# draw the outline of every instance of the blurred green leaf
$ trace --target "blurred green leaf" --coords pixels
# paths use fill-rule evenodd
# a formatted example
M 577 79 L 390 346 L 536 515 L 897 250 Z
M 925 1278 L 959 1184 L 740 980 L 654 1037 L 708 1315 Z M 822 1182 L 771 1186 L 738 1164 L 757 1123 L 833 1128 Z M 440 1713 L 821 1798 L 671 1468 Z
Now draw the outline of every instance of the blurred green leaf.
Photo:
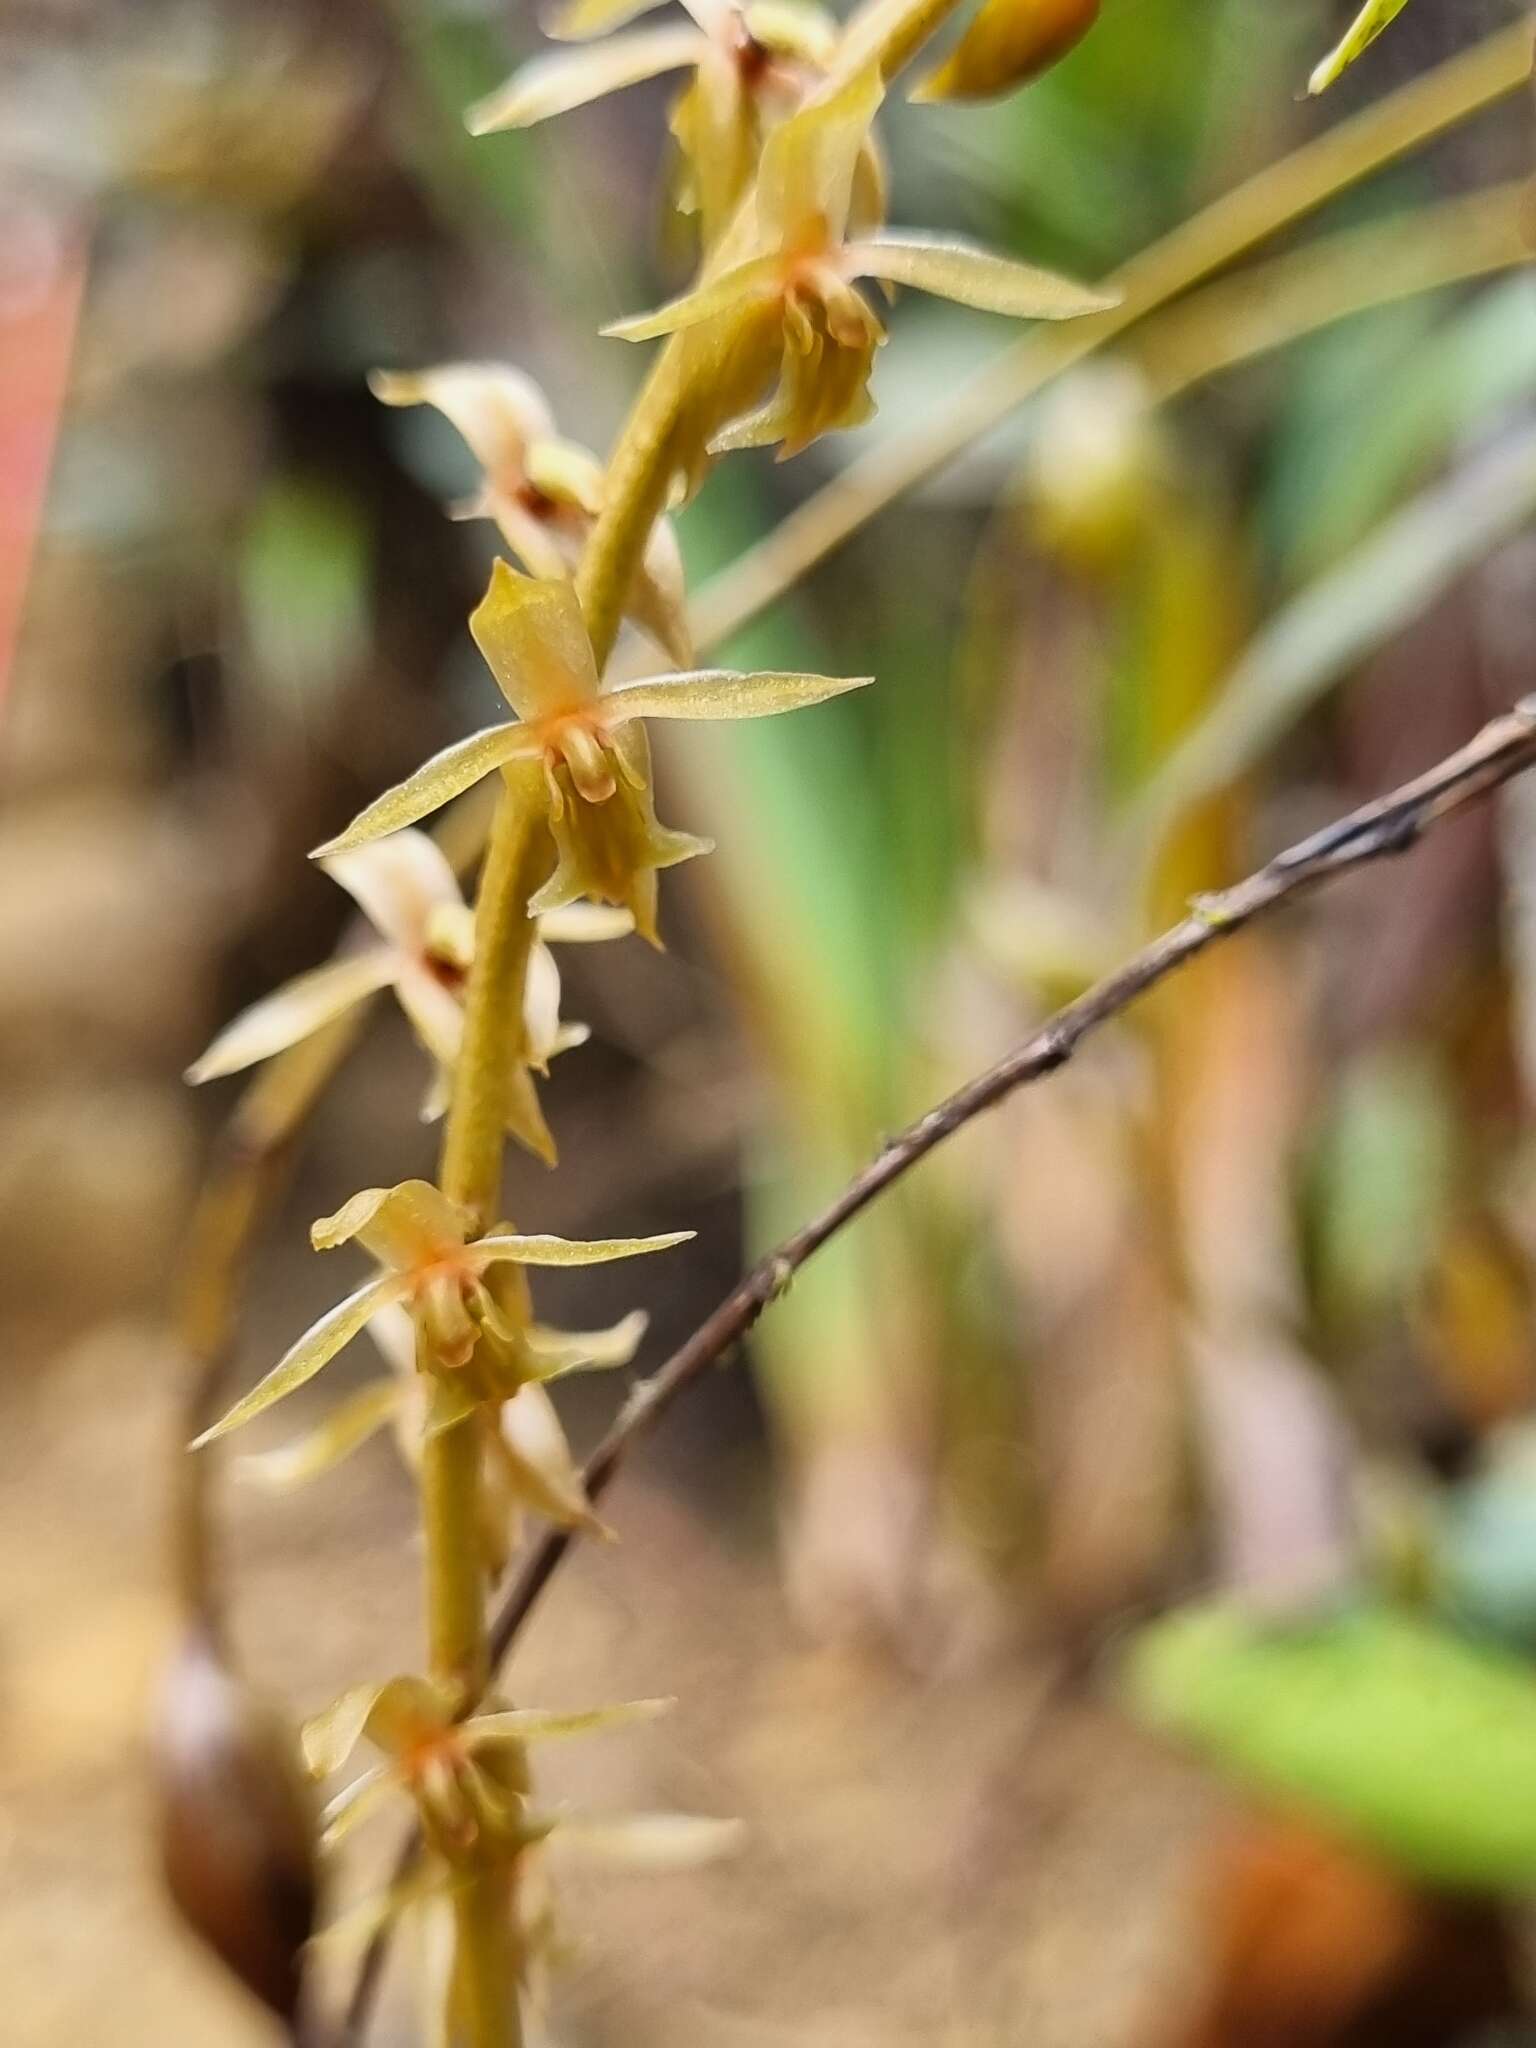
M 1424 613 L 1459 577 L 1536 515 L 1536 430 L 1526 427 L 1411 502 L 1334 570 L 1325 574 L 1287 605 L 1253 641 L 1209 715 L 1154 777 L 1127 822 L 1130 834 L 1156 844 L 1189 805 L 1229 784 L 1250 768 L 1326 691 L 1399 630 Z
M 1526 1663 L 1399 1611 L 1367 1605 L 1305 1621 L 1265 1622 L 1228 1605 L 1187 1609 L 1143 1631 L 1131 1649 L 1127 1671 L 1131 1701 L 1149 1722 L 1197 1748 L 1262 1793 L 1313 1812 L 1347 1835 L 1431 1884 L 1478 1891 L 1519 1892 L 1536 1886 L 1536 1675 Z

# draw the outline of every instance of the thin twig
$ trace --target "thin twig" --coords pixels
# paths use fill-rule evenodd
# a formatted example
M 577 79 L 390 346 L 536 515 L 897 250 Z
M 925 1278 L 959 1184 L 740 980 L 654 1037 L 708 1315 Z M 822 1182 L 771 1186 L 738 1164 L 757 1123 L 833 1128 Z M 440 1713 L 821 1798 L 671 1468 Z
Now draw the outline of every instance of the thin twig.
M 946 1139 L 1020 1089 L 1066 1065 L 1083 1041 L 1192 959 L 1291 899 L 1327 881 L 1410 850 L 1430 827 L 1536 765 L 1536 699 L 1534 694 L 1485 726 L 1468 744 L 1420 776 L 1290 847 L 1233 888 L 1195 900 L 1187 916 L 1054 1016 L 1015 1049 L 892 1139 L 819 1215 L 766 1254 L 658 1370 L 635 1386 L 618 1417 L 585 1466 L 582 1482 L 594 1503 L 605 1493 L 632 1447 L 693 1382 L 738 1344 L 811 1256 Z M 577 1537 L 574 1530 L 552 1530 L 537 1544 L 499 1608 L 489 1633 L 493 1677 Z M 389 1938 L 382 1928 L 364 1956 L 348 2009 L 348 2038 L 360 2040 L 378 1986 Z M 413 1835 L 402 1846 L 397 1872 L 407 1869 L 417 1846 Z

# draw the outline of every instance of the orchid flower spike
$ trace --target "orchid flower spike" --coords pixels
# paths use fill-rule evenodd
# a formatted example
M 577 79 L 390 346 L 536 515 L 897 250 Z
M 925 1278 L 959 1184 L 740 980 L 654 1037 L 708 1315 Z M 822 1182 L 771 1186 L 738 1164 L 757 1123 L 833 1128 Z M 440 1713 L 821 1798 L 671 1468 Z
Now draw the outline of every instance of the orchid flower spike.
M 322 865 L 363 910 L 381 942 L 364 946 L 291 981 L 235 1017 L 186 1073 L 194 1085 L 233 1074 L 292 1047 L 379 990 L 391 988 L 437 1071 L 423 1114 L 437 1115 L 463 1038 L 462 998 L 474 949 L 474 920 L 446 856 L 426 834 L 410 830 L 326 859 Z M 586 1041 L 586 1027 L 560 1021 L 560 974 L 547 942 L 583 942 L 619 936 L 633 927 L 624 913 L 574 905 L 541 922 L 525 976 L 522 1066 L 544 1073 L 552 1056 Z M 513 1089 L 512 1133 L 542 1158 L 552 1157 L 552 1147 L 528 1081 Z
M 473 362 L 443 365 L 412 373 L 376 371 L 368 379 L 373 396 L 393 407 L 428 405 L 442 413 L 460 434 L 483 471 L 482 488 L 453 509 L 455 517 L 492 519 L 514 557 L 531 576 L 562 579 L 572 574 L 604 500 L 604 471 L 591 452 L 558 436 L 549 402 L 533 381 L 509 365 Z M 673 525 L 663 516 L 654 522 L 630 593 L 629 615 L 675 661 L 687 665 L 693 658 L 686 622 L 684 569 Z
M 753 718 L 814 705 L 871 681 L 792 672 L 691 671 L 602 686 L 578 599 L 571 585 L 523 577 L 498 560 L 485 598 L 470 619 L 471 632 L 517 718 L 456 742 L 364 809 L 342 834 L 317 850 L 315 858 L 328 859 L 411 825 L 496 769 L 521 761 L 541 761 L 557 858 L 554 873 L 530 901 L 532 915 L 545 915 L 583 898 L 627 908 L 641 934 L 656 944 L 656 870 L 709 850 L 709 842 L 658 825 L 654 810 L 644 718 Z
M 862 277 L 917 288 L 973 307 L 1026 319 L 1066 319 L 1108 310 L 1117 300 L 1088 287 L 950 238 L 882 232 L 848 238 L 854 223 L 857 170 L 884 92 L 877 65 L 870 66 L 829 97 L 812 102 L 777 128 L 765 143 L 755 194 L 755 252 L 653 313 L 617 323 L 606 332 L 635 342 L 694 328 L 701 330 L 694 378 L 735 393 L 753 381 L 759 390 L 779 377 L 768 403 L 723 427 L 710 441 L 710 453 L 778 443 L 786 457 L 827 431 L 861 424 L 874 410 L 867 383 L 885 329 L 853 283 Z
M 836 46 L 836 23 L 821 9 L 787 0 L 683 0 L 690 18 L 615 34 L 661 0 L 575 0 L 550 23 L 550 33 L 561 39 L 605 38 L 585 48 L 544 54 L 519 69 L 500 90 L 471 110 L 466 122 L 474 135 L 531 125 L 647 79 L 686 69 L 695 75 L 673 106 L 669 121 L 686 169 L 676 196 L 679 211 L 698 214 L 705 247 L 713 245 L 747 189 L 764 137 L 772 126 L 798 107 L 823 74 Z
M 358 1334 L 379 1310 L 395 1302 L 410 1305 L 424 1353 L 434 1370 L 451 1374 L 468 1365 L 483 1328 L 495 1329 L 499 1314 L 485 1278 L 496 1265 L 585 1266 L 667 1249 L 692 1237 L 691 1231 L 634 1239 L 580 1241 L 498 1232 L 470 1241 L 468 1215 L 430 1183 L 412 1179 L 389 1189 L 367 1189 L 311 1228 L 315 1249 L 328 1250 L 357 1239 L 382 1270 L 303 1334 L 275 1367 L 219 1421 L 195 1440 L 195 1448 L 231 1432 L 308 1382 Z

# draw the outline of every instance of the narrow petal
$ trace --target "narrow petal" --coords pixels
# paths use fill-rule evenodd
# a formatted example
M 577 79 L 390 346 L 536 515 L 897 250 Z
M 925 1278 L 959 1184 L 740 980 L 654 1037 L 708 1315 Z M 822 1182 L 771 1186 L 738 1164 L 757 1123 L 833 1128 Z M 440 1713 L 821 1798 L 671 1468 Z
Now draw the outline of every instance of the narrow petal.
M 319 1780 L 342 1768 L 364 1736 L 391 1755 L 448 1722 L 450 1705 L 428 1679 L 407 1675 L 351 1687 L 323 1711 L 306 1722 L 300 1734 L 305 1762 L 311 1775 Z
M 659 75 L 695 64 L 701 55 L 702 39 L 695 25 L 680 22 L 616 35 L 581 49 L 548 53 L 525 64 L 496 92 L 469 108 L 464 123 L 473 136 L 527 127 Z
M 545 914 L 539 921 L 541 939 L 548 944 L 580 944 L 601 943 L 629 935 L 635 928 L 632 914 L 620 907 L 583 903 L 575 903 Z
M 929 238 L 915 233 L 880 237 L 846 246 L 842 256 L 848 275 L 873 277 L 922 290 L 969 306 L 1022 319 L 1053 320 L 1075 318 L 1110 310 L 1119 303 L 1118 295 L 1104 293 L 1046 271 L 949 238 Z
M 1408 0 L 1368 0 L 1339 43 L 1315 68 L 1308 81 L 1307 91 L 1310 96 L 1316 96 L 1327 90 L 1403 10 Z
M 560 1526 L 581 1528 L 596 1536 L 609 1534 L 593 1512 L 555 1407 L 543 1388 L 530 1383 L 502 1406 L 499 1434 L 492 1440 L 498 1446 L 509 1489 L 518 1503 Z
M 469 1749 L 506 1742 L 523 1743 L 580 1736 L 622 1728 L 660 1717 L 677 1706 L 675 1698 L 663 1697 L 570 1712 L 528 1709 L 486 1713 L 467 1720 L 462 1726 L 462 1737 Z
M 555 1236 L 495 1235 L 483 1237 L 466 1247 L 466 1258 L 473 1268 L 480 1271 L 500 1261 L 551 1267 L 587 1266 L 665 1250 L 695 1238 L 695 1231 L 682 1231 L 641 1238 L 574 1241 Z
M 429 1264 L 464 1246 L 467 1214 L 431 1183 L 413 1178 L 390 1188 L 363 1189 L 332 1215 L 317 1220 L 310 1230 L 314 1249 L 326 1252 L 356 1239 L 382 1264 L 402 1270 Z
M 555 1846 L 589 1856 L 610 1865 L 650 1871 L 691 1869 L 739 1851 L 746 1839 L 745 1824 L 739 1820 L 666 1813 L 624 1815 L 607 1820 L 587 1818 L 561 1819 L 551 1839 Z
M 610 33 L 665 4 L 667 0 L 565 0 L 565 4 L 554 9 L 543 23 L 544 33 L 554 40 L 579 41 Z
M 605 1331 L 568 1332 L 534 1324 L 525 1334 L 524 1343 L 541 1383 L 576 1372 L 617 1368 L 631 1363 L 650 1321 L 644 1310 L 635 1310 Z
M 365 1325 L 378 1308 L 401 1298 L 408 1284 L 404 1276 L 388 1273 L 369 1282 L 315 1323 L 248 1394 L 233 1406 L 224 1417 L 196 1438 L 189 1448 L 197 1449 L 241 1426 L 312 1379 Z
M 458 1883 L 447 1866 L 436 1858 L 423 1857 L 409 1874 L 364 1900 L 324 1927 L 313 1939 L 312 1946 L 333 1959 L 359 1955 L 380 1931 L 389 1927 L 407 1913 L 430 1900 L 454 1892 Z
M 561 985 L 559 969 L 548 947 L 536 942 L 529 952 L 523 992 L 524 1034 L 528 1064 L 543 1074 L 558 1044 L 561 1034 L 560 1013 Z
M 514 1062 L 509 1082 L 506 1127 L 512 1137 L 551 1170 L 558 1164 L 557 1147 L 547 1124 L 531 1074 L 525 1061 Z
M 605 336 L 636 342 L 653 339 L 708 322 L 753 300 L 771 298 L 782 289 L 784 259 L 776 253 L 748 259 L 651 312 L 614 323 L 601 330 Z
M 573 710 L 590 701 L 598 688 L 595 661 L 578 600 L 571 583 L 523 576 L 500 559 L 496 560 L 486 594 L 469 619 L 470 631 L 505 697 L 522 720 Z M 537 745 L 516 750 L 525 755 L 542 751 Z
M 463 1008 L 455 996 L 421 964 L 410 962 L 403 968 L 396 981 L 396 995 L 421 1045 L 441 1065 L 450 1067 L 457 1058 L 463 1035 Z
M 540 752 L 539 742 L 519 723 L 506 723 L 472 735 L 438 752 L 413 774 L 368 805 L 343 831 L 313 851 L 311 859 L 322 860 L 392 834 L 430 814 L 497 768 L 519 758 L 532 758 Z
M 375 371 L 368 378 L 369 389 L 378 400 L 392 406 L 430 405 L 443 414 L 458 431 L 493 486 L 513 491 L 522 481 L 529 444 L 555 434 L 555 420 L 545 396 L 533 380 L 511 366 L 491 361 L 444 365 L 413 373 Z
M 632 617 L 661 647 L 669 659 L 683 667 L 691 666 L 695 659 L 687 616 L 687 596 L 683 559 L 671 520 L 663 516 L 655 522 L 630 593 L 629 608 Z
M 757 189 L 758 218 L 765 236 L 780 250 L 835 246 L 844 236 L 851 206 L 856 169 L 884 94 L 878 66 L 870 64 L 830 98 L 814 101 L 774 129 L 763 149 Z
M 652 677 L 606 691 L 602 699 L 604 718 L 612 725 L 636 718 L 753 718 L 812 706 L 872 683 L 873 677 L 836 678 L 800 672 L 710 670 Z
M 334 1849 L 355 1830 L 402 1791 L 404 1780 L 402 1772 L 394 1765 L 372 1767 L 328 1802 L 321 1814 L 321 1836 L 323 1846 L 328 1850 Z
M 239 1476 L 278 1493 L 291 1490 L 331 1471 L 395 1415 L 401 1401 L 401 1388 L 394 1379 L 375 1381 L 345 1399 L 317 1429 L 283 1446 L 239 1460 Z
M 373 949 L 366 953 L 337 959 L 292 980 L 236 1017 L 186 1071 L 185 1078 L 193 1085 L 241 1071 L 301 1041 L 391 981 L 397 964 L 393 949 Z
M 326 858 L 319 865 L 351 896 L 378 931 L 402 950 L 418 950 L 434 913 L 463 905 L 462 890 L 442 849 L 425 832 L 405 830 L 351 851 Z

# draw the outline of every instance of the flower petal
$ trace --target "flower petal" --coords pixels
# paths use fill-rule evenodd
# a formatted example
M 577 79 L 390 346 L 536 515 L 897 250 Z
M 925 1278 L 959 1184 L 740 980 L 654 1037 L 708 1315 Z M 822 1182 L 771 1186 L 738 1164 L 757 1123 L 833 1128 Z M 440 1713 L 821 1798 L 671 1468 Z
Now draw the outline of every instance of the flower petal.
M 401 1388 L 394 1379 L 371 1382 L 339 1404 L 319 1427 L 300 1438 L 266 1452 L 246 1456 L 238 1462 L 239 1475 L 275 1492 L 289 1491 L 331 1471 L 395 1415 L 400 1405 Z
M 696 1237 L 695 1231 L 687 1230 L 640 1238 L 574 1241 L 555 1236 L 498 1234 L 484 1237 L 466 1247 L 467 1262 L 478 1272 L 500 1261 L 551 1267 L 580 1267 L 666 1250 Z
M 973 307 L 1022 319 L 1051 320 L 1075 318 L 1110 310 L 1119 303 L 1119 295 L 1103 293 L 1061 276 L 953 239 L 905 233 L 849 244 L 842 253 L 848 275 L 873 277 L 922 290 Z
M 401 1297 L 409 1283 L 401 1274 L 384 1274 L 366 1284 L 315 1323 L 256 1386 L 213 1425 L 195 1438 L 189 1448 L 196 1450 L 238 1428 L 313 1378 L 364 1326 L 377 1309 Z
M 635 1310 L 607 1329 L 588 1332 L 568 1332 L 533 1324 L 524 1334 L 525 1351 L 535 1366 L 535 1377 L 543 1383 L 579 1371 L 611 1369 L 627 1365 L 633 1358 L 650 1322 L 645 1310 Z
M 539 743 L 522 725 L 514 722 L 487 728 L 438 752 L 410 776 L 381 795 L 359 813 L 343 831 L 314 850 L 310 857 L 318 861 L 382 838 L 415 823 L 451 800 L 495 769 L 515 759 L 535 757 L 540 750 Z
M 439 1064 L 450 1067 L 457 1058 L 463 1036 L 463 1009 L 456 997 L 422 966 L 410 961 L 405 966 L 396 980 L 396 995 L 421 1045 Z
M 240 1071 L 301 1041 L 394 979 L 397 957 L 393 949 L 372 949 L 366 953 L 341 958 L 298 976 L 238 1015 L 186 1071 L 185 1078 L 194 1085 Z
M 1368 0 L 1339 43 L 1316 67 L 1309 78 L 1307 92 L 1309 96 L 1316 96 L 1327 90 L 1403 10 L 1408 0 Z
M 752 39 L 777 54 L 792 56 L 821 70 L 828 66 L 837 44 L 837 24 L 823 9 L 802 4 L 802 0 L 749 0 L 742 10 L 745 26 Z
M 470 362 L 443 365 L 411 373 L 374 371 L 368 378 L 369 389 L 378 400 L 392 406 L 430 405 L 442 413 L 460 433 L 493 487 L 515 491 L 523 480 L 530 443 L 555 435 L 555 419 L 545 396 L 533 380 L 511 366 L 492 362 Z
M 499 1431 L 492 1441 L 498 1450 L 510 1492 L 518 1503 L 560 1526 L 582 1528 L 594 1535 L 609 1534 L 593 1512 L 554 1405 L 542 1387 L 529 1383 L 502 1405 Z
M 434 915 L 464 907 L 461 888 L 447 857 L 429 834 L 409 828 L 368 845 L 326 858 L 319 865 L 351 896 L 378 931 L 403 950 L 419 951 Z
M 656 76 L 697 63 L 704 43 L 695 25 L 678 22 L 617 35 L 580 49 L 546 53 L 521 66 L 497 91 L 468 109 L 464 123 L 473 136 L 530 126 Z
M 321 1929 L 312 1939 L 312 1946 L 333 1959 L 350 1959 L 361 1953 L 379 1932 L 393 1924 L 411 1910 L 439 1897 L 452 1894 L 463 1881 L 454 1876 L 447 1865 L 435 1858 L 422 1857 L 407 1875 L 367 1898 Z
M 597 689 L 596 665 L 579 602 L 570 583 L 522 576 L 501 559 L 496 560 L 487 592 L 469 619 L 470 631 L 505 697 L 521 719 L 529 720 L 578 708 L 591 700 Z M 537 743 L 520 751 L 526 753 L 543 751 Z
M 813 101 L 774 129 L 763 148 L 757 188 L 758 219 L 765 238 L 781 251 L 834 246 L 842 241 L 849 217 L 856 170 L 884 93 L 878 65 L 870 64 L 830 97 Z
M 544 915 L 539 921 L 540 937 L 547 944 L 580 944 L 601 943 L 629 935 L 635 930 L 633 915 L 622 907 L 584 903 L 574 903 Z
M 1007 93 L 1043 73 L 1085 36 L 1098 17 L 1100 0 L 985 0 L 951 54 L 909 95 L 914 102 L 984 99 Z
M 697 1867 L 738 1851 L 747 1838 L 743 1821 L 666 1813 L 624 1815 L 607 1820 L 582 1817 L 560 1820 L 551 1840 L 555 1846 L 593 1857 L 609 1865 L 645 1870 L 679 1870 Z
M 405 1675 L 350 1688 L 319 1714 L 304 1723 L 301 1735 L 305 1763 L 311 1775 L 320 1780 L 342 1767 L 364 1736 L 388 1753 L 394 1753 L 449 1723 L 451 1708 L 446 1698 L 428 1679 Z
M 666 4 L 666 0 L 567 0 L 543 22 L 544 33 L 553 40 L 582 41 L 627 26 L 629 22 Z
M 809 707 L 870 684 L 874 677 L 836 678 L 800 672 L 711 670 L 653 677 L 617 686 L 602 696 L 603 716 L 610 725 L 636 718 L 733 719 L 759 717 Z
M 676 1698 L 662 1697 L 569 1712 L 529 1709 L 492 1712 L 469 1718 L 460 1731 L 468 1749 L 505 1742 L 523 1743 L 580 1736 L 626 1727 L 662 1716 L 677 1706 Z
M 359 1826 L 403 1790 L 404 1776 L 397 1766 L 384 1765 L 371 1768 L 337 1794 L 325 1807 L 321 1815 L 321 1838 L 324 1849 L 333 1850 Z
M 606 337 L 640 342 L 706 323 L 755 299 L 770 299 L 782 289 L 783 257 L 774 253 L 755 257 L 730 268 L 652 312 L 613 323 L 601 330 Z
M 317 1220 L 311 1227 L 311 1242 L 316 1251 L 332 1250 L 356 1238 L 381 1264 L 403 1270 L 430 1264 L 463 1247 L 467 1226 L 467 1213 L 429 1182 L 413 1178 L 390 1188 L 363 1189 L 332 1215 Z

